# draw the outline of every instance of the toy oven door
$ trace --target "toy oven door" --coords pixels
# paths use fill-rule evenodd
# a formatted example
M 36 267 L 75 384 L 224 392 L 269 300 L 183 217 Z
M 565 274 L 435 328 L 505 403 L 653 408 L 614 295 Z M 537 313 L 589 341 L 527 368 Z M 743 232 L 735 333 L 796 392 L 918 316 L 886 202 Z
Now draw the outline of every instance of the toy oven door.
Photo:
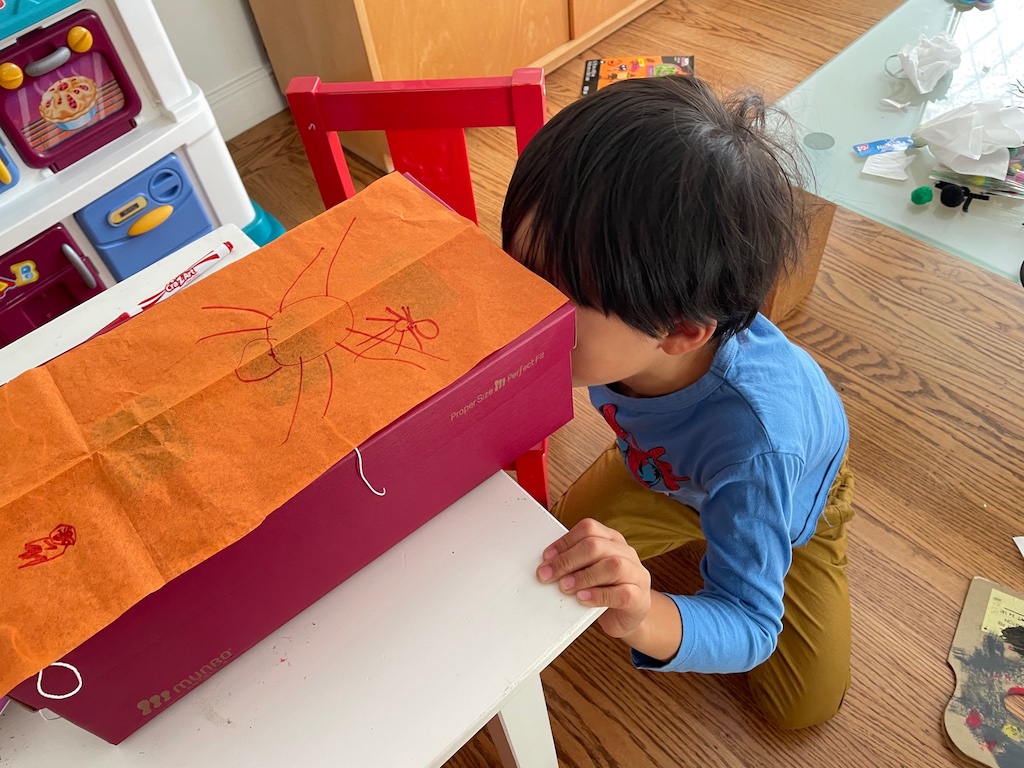
M 81 254 L 71 236 L 63 226 L 58 225 L 45 231 L 28 242 L 0 257 L 0 348 L 17 339 L 104 290 L 104 286 L 91 263 Z
M 0 53 L 0 126 L 28 166 L 59 171 L 134 128 L 134 117 L 140 112 L 141 102 L 98 16 L 93 11 L 83 10 L 53 25 L 31 32 Z

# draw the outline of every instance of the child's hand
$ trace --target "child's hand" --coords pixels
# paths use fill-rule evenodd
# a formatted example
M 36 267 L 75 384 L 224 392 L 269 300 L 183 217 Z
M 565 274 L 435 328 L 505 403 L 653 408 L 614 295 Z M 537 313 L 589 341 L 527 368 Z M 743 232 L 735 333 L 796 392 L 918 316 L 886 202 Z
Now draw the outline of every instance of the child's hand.
M 651 608 L 651 577 L 634 549 L 628 545 L 620 533 L 592 519 L 583 519 L 544 552 L 543 561 L 537 570 L 538 578 L 545 583 L 557 580 L 560 588 L 566 594 L 575 595 L 580 602 L 588 606 L 609 608 L 598 621 L 603 630 L 612 637 L 622 638 L 636 629 L 645 621 Z

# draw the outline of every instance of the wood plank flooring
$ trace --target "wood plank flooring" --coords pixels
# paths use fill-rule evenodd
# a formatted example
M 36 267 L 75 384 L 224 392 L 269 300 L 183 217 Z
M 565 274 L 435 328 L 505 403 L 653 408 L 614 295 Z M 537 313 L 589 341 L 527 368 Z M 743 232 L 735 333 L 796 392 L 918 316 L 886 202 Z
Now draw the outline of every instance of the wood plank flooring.
M 777 732 L 758 717 L 742 676 L 661 675 L 634 671 L 624 648 L 594 626 L 542 675 L 559 756 L 565 768 L 672 766 L 951 766 L 961 764 L 945 744 L 940 716 L 953 690 L 953 675 L 945 660 L 970 578 L 978 574 L 1024 589 L 1024 564 L 1010 537 L 1024 534 L 1021 471 L 1024 440 L 1024 288 L 840 208 L 814 292 L 781 326 L 817 359 L 843 397 L 852 428 L 851 463 L 856 473 L 856 517 L 849 538 L 854 641 L 852 686 L 840 715 L 828 724 L 799 733 Z M 638 53 L 695 54 L 698 73 L 725 91 L 750 83 L 773 100 L 786 93 L 900 3 L 896 0 L 807 4 L 793 0 L 668 0 L 547 77 L 550 113 L 577 98 L 585 58 Z M 250 195 L 290 228 L 323 209 L 289 115 L 283 112 L 229 143 Z M 516 157 L 510 131 L 471 131 L 470 148 L 483 230 L 496 239 L 501 200 Z M 612 438 L 606 426 L 577 392 L 577 417 L 552 438 L 552 490 L 560 494 Z M 700 551 L 690 547 L 651 562 L 656 587 L 670 591 L 696 590 Z M 499 760 L 487 736 L 481 733 L 449 762 L 450 768 L 496 766 Z M 354 160 L 356 182 L 364 184 L 380 174 Z

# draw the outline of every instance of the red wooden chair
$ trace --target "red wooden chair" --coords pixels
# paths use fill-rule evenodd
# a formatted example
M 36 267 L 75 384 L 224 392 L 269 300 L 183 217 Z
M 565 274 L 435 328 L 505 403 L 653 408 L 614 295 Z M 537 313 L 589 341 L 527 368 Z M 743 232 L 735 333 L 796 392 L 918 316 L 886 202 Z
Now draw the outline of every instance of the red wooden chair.
M 359 83 L 322 83 L 318 77 L 294 77 L 287 90 L 287 99 L 324 203 L 327 209 L 356 194 L 337 132 L 341 131 L 384 130 L 396 171 L 408 173 L 458 213 L 477 223 L 477 217 L 464 135 L 464 128 L 511 126 L 516 129 L 517 146 L 520 153 L 546 119 L 543 69 L 533 68 L 516 69 L 511 77 Z M 520 484 L 542 505 L 549 507 L 547 468 L 548 439 L 516 460 L 513 466 Z

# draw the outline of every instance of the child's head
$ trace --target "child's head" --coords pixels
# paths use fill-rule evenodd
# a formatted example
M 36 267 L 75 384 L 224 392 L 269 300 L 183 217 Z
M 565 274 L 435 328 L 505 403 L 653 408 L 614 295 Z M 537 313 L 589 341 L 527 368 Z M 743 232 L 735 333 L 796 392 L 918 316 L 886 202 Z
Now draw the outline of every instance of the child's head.
M 753 94 L 721 102 L 701 80 L 683 76 L 626 80 L 610 85 L 564 108 L 540 130 L 522 153 L 508 189 L 502 216 L 503 245 L 513 256 L 564 291 L 578 306 L 617 320 L 653 341 L 684 328 L 710 327 L 709 339 L 724 339 L 749 326 L 782 271 L 798 254 L 801 225 L 787 154 L 766 135 L 764 102 Z

